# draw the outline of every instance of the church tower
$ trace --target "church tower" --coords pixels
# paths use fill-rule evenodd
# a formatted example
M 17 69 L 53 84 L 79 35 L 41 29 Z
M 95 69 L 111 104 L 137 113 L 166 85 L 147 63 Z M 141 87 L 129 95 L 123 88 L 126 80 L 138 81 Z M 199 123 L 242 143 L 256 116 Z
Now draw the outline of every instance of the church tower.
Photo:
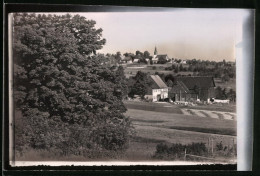
M 157 55 L 158 54 L 156 46 L 155 45 L 154 55 Z

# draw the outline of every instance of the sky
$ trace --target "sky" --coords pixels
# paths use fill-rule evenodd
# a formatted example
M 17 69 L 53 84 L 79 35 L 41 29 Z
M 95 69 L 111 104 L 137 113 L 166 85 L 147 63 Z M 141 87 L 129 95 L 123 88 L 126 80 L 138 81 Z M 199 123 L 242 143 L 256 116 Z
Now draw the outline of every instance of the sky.
M 92 19 L 96 21 L 96 28 L 103 28 L 103 37 L 107 40 L 106 44 L 102 49 L 97 52 L 102 53 L 115 53 L 119 51 L 123 54 L 127 52 L 135 53 L 138 50 L 142 52 L 147 50 L 153 56 L 155 45 L 157 48 L 158 54 L 166 54 L 171 58 L 190 59 L 197 58 L 195 59 L 222 61 L 224 59 L 227 61 L 235 61 L 235 45 L 241 41 L 242 35 L 242 27 L 243 21 L 248 14 L 248 10 L 238 9 L 169 9 L 169 7 L 166 11 L 146 12 L 102 12 L 76 13 L 84 16 L 88 19 Z

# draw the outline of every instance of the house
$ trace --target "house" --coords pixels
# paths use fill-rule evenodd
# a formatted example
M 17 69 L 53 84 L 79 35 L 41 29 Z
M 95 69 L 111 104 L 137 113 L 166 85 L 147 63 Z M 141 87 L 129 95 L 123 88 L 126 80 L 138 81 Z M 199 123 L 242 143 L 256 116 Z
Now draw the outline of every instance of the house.
M 152 59 L 152 62 L 156 64 L 156 62 L 157 64 L 160 58 L 161 58 L 167 61 L 168 62 L 171 60 L 168 56 L 167 54 L 158 54 L 157 49 L 155 46 L 154 55 Z
M 187 64 L 187 61 L 185 60 L 181 60 L 181 62 L 179 63 L 183 64 Z
M 149 58 L 145 58 L 145 62 L 146 61 L 149 66 L 150 64 L 150 59 Z
M 151 100 L 154 102 L 168 98 L 168 88 L 167 86 L 163 81 L 158 75 L 150 75 L 149 78 L 151 81 L 151 85 L 148 89 L 147 94 L 145 96 L 146 99 Z
M 139 59 L 137 58 L 136 57 L 133 61 L 133 63 L 139 63 Z
M 173 87 L 169 90 L 169 98 L 170 98 L 176 101 L 192 101 L 197 100 L 210 102 L 210 98 L 214 98 L 215 96 L 215 92 L 214 87 L 215 89 L 215 83 L 213 77 L 204 77 L 202 76 L 198 77 L 189 76 L 185 77 L 174 77 Z

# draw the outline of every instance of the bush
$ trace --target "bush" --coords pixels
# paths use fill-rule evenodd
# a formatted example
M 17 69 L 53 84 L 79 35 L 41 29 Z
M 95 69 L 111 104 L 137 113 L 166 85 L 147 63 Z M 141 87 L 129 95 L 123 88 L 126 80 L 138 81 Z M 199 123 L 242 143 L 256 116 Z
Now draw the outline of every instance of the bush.
M 185 150 L 186 148 L 186 153 L 189 154 L 201 156 L 206 156 L 208 155 L 207 150 L 205 143 L 194 143 L 186 145 L 180 144 L 179 143 L 170 145 L 170 146 L 164 143 L 161 143 L 156 146 L 156 151 L 153 157 L 154 158 L 158 159 L 175 160 L 183 160 L 185 155 Z M 201 160 L 197 158 L 194 158 L 186 157 L 187 160 Z
M 221 140 L 220 142 L 216 143 L 215 150 L 217 151 L 213 153 L 215 154 L 213 155 L 222 156 L 230 157 L 232 156 L 236 156 L 236 151 L 237 153 L 236 145 L 230 146 L 224 146 Z

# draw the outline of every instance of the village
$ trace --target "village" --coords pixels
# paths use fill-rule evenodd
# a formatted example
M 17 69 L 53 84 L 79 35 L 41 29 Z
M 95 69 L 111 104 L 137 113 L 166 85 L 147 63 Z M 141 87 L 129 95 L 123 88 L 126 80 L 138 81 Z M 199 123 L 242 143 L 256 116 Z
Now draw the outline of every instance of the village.
M 219 76 L 215 73 L 205 72 L 206 68 L 205 67 L 209 67 L 211 71 L 215 69 L 207 63 L 205 66 L 205 62 L 199 60 L 196 64 L 196 68 L 192 69 L 193 64 L 192 61 L 179 59 L 169 58 L 167 54 L 158 54 L 157 48 L 155 46 L 154 54 L 152 57 L 147 51 L 143 53 L 137 51 L 135 56 L 128 53 L 114 57 L 110 55 L 109 60 L 110 64 L 123 67 L 127 79 L 135 77 L 138 71 L 145 73 L 151 83 L 150 87 L 145 92 L 144 100 L 153 102 L 164 101 L 188 104 L 188 102 L 200 102 L 209 104 L 218 103 L 225 103 L 229 104 L 230 100 L 235 102 L 235 96 L 231 97 L 227 96 L 223 97 L 216 95 L 216 88 L 220 87 L 228 91 L 234 91 L 235 89 L 234 71 L 231 73 L 224 74 L 227 68 L 224 68 L 223 74 Z M 234 69 L 235 63 L 230 62 L 226 64 Z M 202 66 L 201 72 L 197 65 Z
M 187 50 L 184 55 L 181 48 L 173 49 L 170 44 L 167 49 L 163 51 L 163 43 L 167 43 L 168 35 L 155 46 L 147 45 L 147 43 L 155 43 L 151 37 L 147 37 L 137 46 L 130 42 L 124 42 L 120 45 L 121 40 L 116 40 L 114 44 L 106 43 L 106 39 L 102 37 L 102 29 L 117 36 L 109 38 L 109 43 L 118 38 L 119 33 L 114 33 L 116 28 L 110 29 L 111 25 L 101 25 L 100 30 L 94 27 L 96 22 L 92 21 L 89 13 L 83 15 L 88 17 L 77 15 L 54 15 L 18 13 L 13 15 L 14 34 L 13 53 L 14 68 L 13 79 L 14 117 L 10 127 L 14 134 L 10 140 L 14 142 L 14 154 L 15 160 L 24 161 L 52 160 L 59 161 L 99 161 L 103 160 L 130 161 L 202 161 L 206 163 L 236 163 L 237 150 L 236 81 L 236 62 L 233 56 L 212 54 L 212 48 L 208 48 L 207 57 L 202 57 L 203 51 L 193 53 Z M 136 33 L 131 31 L 128 35 Z M 167 32 L 172 35 L 172 30 Z M 142 48 L 142 51 L 135 49 Z
M 227 147 L 234 149 L 236 141 L 236 113 L 235 79 L 230 78 L 226 80 L 213 74 L 202 75 L 198 68 L 197 73 L 187 69 L 192 65 L 190 60 L 171 59 L 165 54 L 159 55 L 155 46 L 154 55 L 149 58 L 145 59 L 146 63 L 142 62 L 142 59 L 133 58 L 133 61 L 130 56 L 123 57 L 117 65 L 123 67 L 128 83 L 129 94 L 125 99 L 124 103 L 127 109 L 126 115 L 130 116 L 137 131 L 137 135 L 130 146 L 128 150 L 129 155 L 133 155 L 133 149 L 137 154 L 133 156 L 142 159 L 148 159 L 150 155 L 156 152 L 156 146 L 160 143 L 177 143 L 186 144 L 200 142 L 205 143 L 208 149 L 214 147 L 215 154 L 211 154 L 216 158 L 221 157 L 216 146 L 220 144 Z M 174 66 L 175 69 L 171 70 L 164 69 Z M 226 65 L 234 67 L 234 63 L 229 63 Z M 181 71 L 174 71 L 181 67 Z M 230 161 L 235 158 L 230 158 L 226 161 Z M 203 61 L 198 64 L 204 65 Z M 212 67 L 209 63 L 207 67 Z M 233 150 L 232 155 L 235 155 Z M 220 76 L 225 77 L 225 75 Z

